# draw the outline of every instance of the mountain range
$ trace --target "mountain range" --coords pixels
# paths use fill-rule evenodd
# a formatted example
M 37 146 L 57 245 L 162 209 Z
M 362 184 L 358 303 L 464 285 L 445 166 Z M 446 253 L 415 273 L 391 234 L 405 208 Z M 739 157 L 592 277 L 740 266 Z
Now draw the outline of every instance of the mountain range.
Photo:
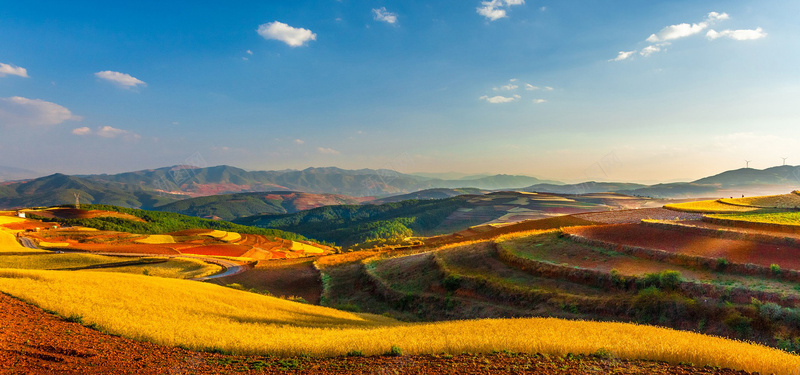
M 0 209 L 33 206 L 73 204 L 78 193 L 80 202 L 149 209 L 159 208 L 192 215 L 225 218 L 264 213 L 287 214 L 297 210 L 331 204 L 352 204 L 370 201 L 377 203 L 395 202 L 406 199 L 439 199 L 465 194 L 480 194 L 488 191 L 509 190 L 566 194 L 582 194 L 602 192 L 612 192 L 629 195 L 662 198 L 714 197 L 786 193 L 800 188 L 800 166 L 781 166 L 760 170 L 749 168 L 733 170 L 689 182 L 650 185 L 592 181 L 576 184 L 566 184 L 518 175 L 499 175 L 451 180 L 411 175 L 390 170 L 323 168 L 310 168 L 303 170 L 263 171 L 248 171 L 227 165 L 203 168 L 187 166 L 169 167 L 116 174 L 83 175 L 73 176 L 58 174 L 27 180 L 0 183 Z M 267 199 L 266 195 L 224 196 L 252 192 L 284 192 Z M 187 201 L 180 204 L 174 203 L 186 199 L 218 195 L 213 199 Z

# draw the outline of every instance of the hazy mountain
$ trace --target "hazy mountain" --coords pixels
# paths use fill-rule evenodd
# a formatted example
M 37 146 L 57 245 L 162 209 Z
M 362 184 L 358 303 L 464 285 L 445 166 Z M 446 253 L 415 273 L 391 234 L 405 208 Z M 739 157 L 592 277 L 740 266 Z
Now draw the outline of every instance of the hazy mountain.
M 186 199 L 155 208 L 160 211 L 165 211 L 200 217 L 227 220 L 231 220 L 235 218 L 263 214 L 286 214 L 328 205 L 347 205 L 358 204 L 366 199 L 332 194 L 317 194 L 298 192 L 280 192 L 229 194 Z
M 605 192 L 613 192 L 637 189 L 648 187 L 646 185 L 631 183 L 614 183 L 590 181 L 584 183 L 560 185 L 550 184 L 538 184 L 527 187 L 521 190 L 529 192 L 541 192 L 567 194 L 583 194 Z
M 4 166 L 0 166 L 0 182 L 21 180 L 28 179 L 36 178 L 41 176 L 41 174 L 37 172 L 25 169 Z
M 379 204 L 404 201 L 405 200 L 415 199 L 419 200 L 444 199 L 462 195 L 480 195 L 488 193 L 488 191 L 474 188 L 461 188 L 457 189 L 437 188 L 432 189 L 428 189 L 406 194 L 387 197 L 366 202 L 369 204 Z
M 625 183 L 590 182 L 566 185 L 540 184 L 527 187 L 523 191 L 548 192 L 570 194 L 579 194 L 601 192 L 613 192 L 630 195 L 658 198 L 686 198 L 765 195 L 786 193 L 793 190 L 800 189 L 800 167 L 794 166 L 779 166 L 761 170 L 750 168 L 745 168 L 728 171 L 691 182 L 680 182 L 649 185 Z
M 800 185 L 800 166 L 791 166 L 790 165 L 773 167 L 761 170 L 750 168 L 744 168 L 728 171 L 712 176 L 693 181 L 694 184 L 716 185 L 722 188 L 727 188 L 738 187 L 746 185 L 787 185 L 796 186 Z
M 397 195 L 432 188 L 461 188 L 470 187 L 484 189 L 515 189 L 543 181 L 527 176 L 498 175 L 466 180 L 444 180 L 404 174 L 395 171 L 382 169 L 378 170 L 369 169 L 347 170 L 333 167 L 298 170 L 270 171 L 249 171 L 229 166 L 219 166 L 207 168 L 201 168 L 182 166 L 171 167 L 109 175 L 82 176 L 89 179 L 118 182 L 145 189 L 187 194 L 195 197 L 229 193 L 271 191 L 300 191 L 312 193 L 338 194 L 359 197 Z

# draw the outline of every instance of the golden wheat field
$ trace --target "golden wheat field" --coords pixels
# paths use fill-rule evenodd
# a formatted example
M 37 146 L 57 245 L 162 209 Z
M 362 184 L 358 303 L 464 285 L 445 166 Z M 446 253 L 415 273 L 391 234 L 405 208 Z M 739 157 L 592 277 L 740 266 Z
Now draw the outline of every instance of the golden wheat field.
M 44 250 L 32 249 L 24 247 L 18 242 L 12 232 L 4 229 L 0 227 L 0 254 L 5 253 L 40 253 L 45 252 Z M 0 217 L 1 220 L 4 217 Z
M 222 349 L 238 353 L 266 353 L 289 356 L 304 353 L 317 356 L 343 355 L 351 350 L 359 350 L 369 355 L 385 353 L 393 346 L 398 346 L 407 354 L 435 353 L 488 352 L 494 350 L 543 353 L 555 355 L 593 353 L 602 348 L 622 358 L 646 359 L 727 367 L 765 373 L 787 374 L 800 367 L 800 357 L 763 346 L 657 327 L 620 323 L 569 321 L 550 318 L 494 319 L 411 324 L 379 316 L 352 313 L 288 301 L 198 282 L 114 273 L 17 270 L 0 269 L 0 289 L 4 292 L 65 316 L 81 316 L 85 323 L 94 323 L 108 332 L 167 345 L 180 345 L 196 349 Z
M 175 243 L 174 237 L 170 235 L 150 235 L 144 238 L 136 240 L 135 242 L 145 244 L 168 244 Z
M 708 200 L 704 201 L 688 202 L 684 203 L 668 204 L 664 206 L 664 208 L 684 212 L 709 213 L 734 213 L 754 211 L 760 209 L 755 207 L 749 207 L 731 204 L 722 203 L 720 200 Z
M 728 204 L 766 208 L 787 208 L 791 209 L 800 207 L 800 195 L 793 193 L 788 194 L 765 196 L 759 196 L 729 199 L 729 198 L 720 199 L 720 202 Z

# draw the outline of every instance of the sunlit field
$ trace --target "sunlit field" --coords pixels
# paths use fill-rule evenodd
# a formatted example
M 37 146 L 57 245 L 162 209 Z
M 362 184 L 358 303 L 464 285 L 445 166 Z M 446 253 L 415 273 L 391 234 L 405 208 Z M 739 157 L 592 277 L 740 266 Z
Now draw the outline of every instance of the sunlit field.
M 293 302 L 198 282 L 114 273 L 17 270 L 1 269 L 0 274 L 0 290 L 63 316 L 81 317 L 84 324 L 95 324 L 102 330 L 132 338 L 168 345 L 179 345 L 195 349 L 230 351 L 236 353 L 257 354 L 335 356 L 357 349 L 368 355 L 383 354 L 396 345 L 406 354 L 480 352 L 503 350 L 557 355 L 594 353 L 602 349 L 622 358 L 658 360 L 735 368 L 764 373 L 789 373 L 800 367 L 800 357 L 762 346 L 692 333 L 632 324 L 567 321 L 549 318 L 493 319 L 416 324 L 402 323 L 379 316 L 352 313 Z
M 668 204 L 664 206 L 664 208 L 684 212 L 709 213 L 731 213 L 746 212 L 758 210 L 756 207 L 749 207 L 722 203 L 717 200 L 705 200 L 707 201 L 688 202 L 684 203 Z

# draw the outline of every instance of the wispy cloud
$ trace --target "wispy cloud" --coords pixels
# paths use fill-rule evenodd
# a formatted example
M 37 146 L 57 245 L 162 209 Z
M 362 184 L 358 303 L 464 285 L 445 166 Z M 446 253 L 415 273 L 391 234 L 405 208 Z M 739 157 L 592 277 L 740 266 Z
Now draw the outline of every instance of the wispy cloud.
M 699 33 L 706 29 L 715 22 L 730 19 L 729 15 L 726 13 L 710 12 L 704 21 L 694 24 L 682 23 L 665 27 L 657 33 L 651 35 L 646 40 L 652 43 L 663 42 L 686 37 Z
M 507 17 L 507 11 L 512 6 L 525 4 L 524 0 L 492 0 L 488 1 L 482 1 L 480 7 L 476 8 L 477 13 L 485 17 L 491 21 L 495 21 L 499 19 Z
M 257 33 L 264 38 L 281 41 L 292 47 L 299 47 L 304 45 L 313 40 L 316 40 L 317 35 L 310 30 L 303 28 L 296 28 L 275 20 L 274 22 L 266 23 L 259 26 Z
M 331 148 L 319 147 L 318 146 L 317 150 L 319 153 L 332 155 L 336 155 L 340 154 L 340 152 L 336 150 Z
M 76 128 L 71 131 L 72 134 L 81 136 L 86 135 L 88 135 L 92 133 L 91 129 L 88 127 L 78 127 L 80 128 Z
M 301 139 L 295 139 L 294 142 L 296 144 L 301 145 L 305 143 L 305 141 Z
M 634 55 L 635 51 L 620 51 L 617 56 L 618 57 L 613 58 L 608 61 L 622 61 L 627 59 Z
M 97 130 L 93 131 L 88 127 L 82 127 L 76 128 L 72 130 L 72 134 L 80 136 L 87 136 L 92 135 L 103 138 L 121 138 L 127 140 L 139 140 L 141 137 L 137 134 L 133 132 L 121 129 L 115 128 L 111 126 L 103 126 L 97 128 Z
M 139 86 L 146 86 L 146 83 L 128 74 L 112 71 L 103 71 L 95 73 L 95 76 L 102 79 L 124 88 L 133 88 Z
M 520 99 L 522 97 L 519 95 L 513 95 L 512 97 L 498 96 L 500 95 L 491 97 L 485 95 L 480 97 L 479 96 L 479 100 L 484 100 L 492 104 L 496 104 L 512 102 Z
M 546 103 L 547 101 L 547 100 L 539 98 L 540 99 L 534 99 L 531 101 L 535 104 L 539 104 Z
M 7 98 L 0 98 L 0 124 L 15 126 L 38 126 L 57 125 L 67 121 L 78 121 L 82 119 L 80 116 L 73 115 L 70 110 L 60 105 L 50 102 L 38 99 L 30 99 L 16 96 Z
M 754 29 L 726 30 L 718 32 L 714 30 L 709 30 L 706 35 L 710 40 L 714 40 L 720 38 L 727 38 L 740 41 L 749 40 L 754 40 L 763 38 L 767 36 L 767 32 L 766 34 L 761 27 Z
M 3 63 L 0 63 L 0 77 L 3 77 L 7 75 L 13 75 L 25 78 L 29 77 L 25 68 Z
M 620 51 L 616 57 L 607 61 L 624 61 L 632 58 L 637 54 L 643 57 L 648 57 L 655 53 L 664 51 L 666 46 L 670 45 L 673 41 L 699 34 L 707 30 L 706 35 L 708 39 L 712 40 L 720 38 L 729 38 L 735 40 L 751 40 L 763 38 L 767 35 L 760 27 L 752 30 L 725 30 L 718 32 L 709 28 L 713 25 L 718 22 L 730 19 L 728 13 L 710 12 L 703 21 L 696 23 L 683 23 L 666 26 L 656 33 L 652 34 L 645 40 L 651 44 L 638 51 Z
M 378 21 L 385 22 L 391 24 L 396 24 L 397 20 L 397 14 L 387 11 L 386 7 L 380 7 L 382 8 L 371 9 L 374 15 L 374 19 Z

